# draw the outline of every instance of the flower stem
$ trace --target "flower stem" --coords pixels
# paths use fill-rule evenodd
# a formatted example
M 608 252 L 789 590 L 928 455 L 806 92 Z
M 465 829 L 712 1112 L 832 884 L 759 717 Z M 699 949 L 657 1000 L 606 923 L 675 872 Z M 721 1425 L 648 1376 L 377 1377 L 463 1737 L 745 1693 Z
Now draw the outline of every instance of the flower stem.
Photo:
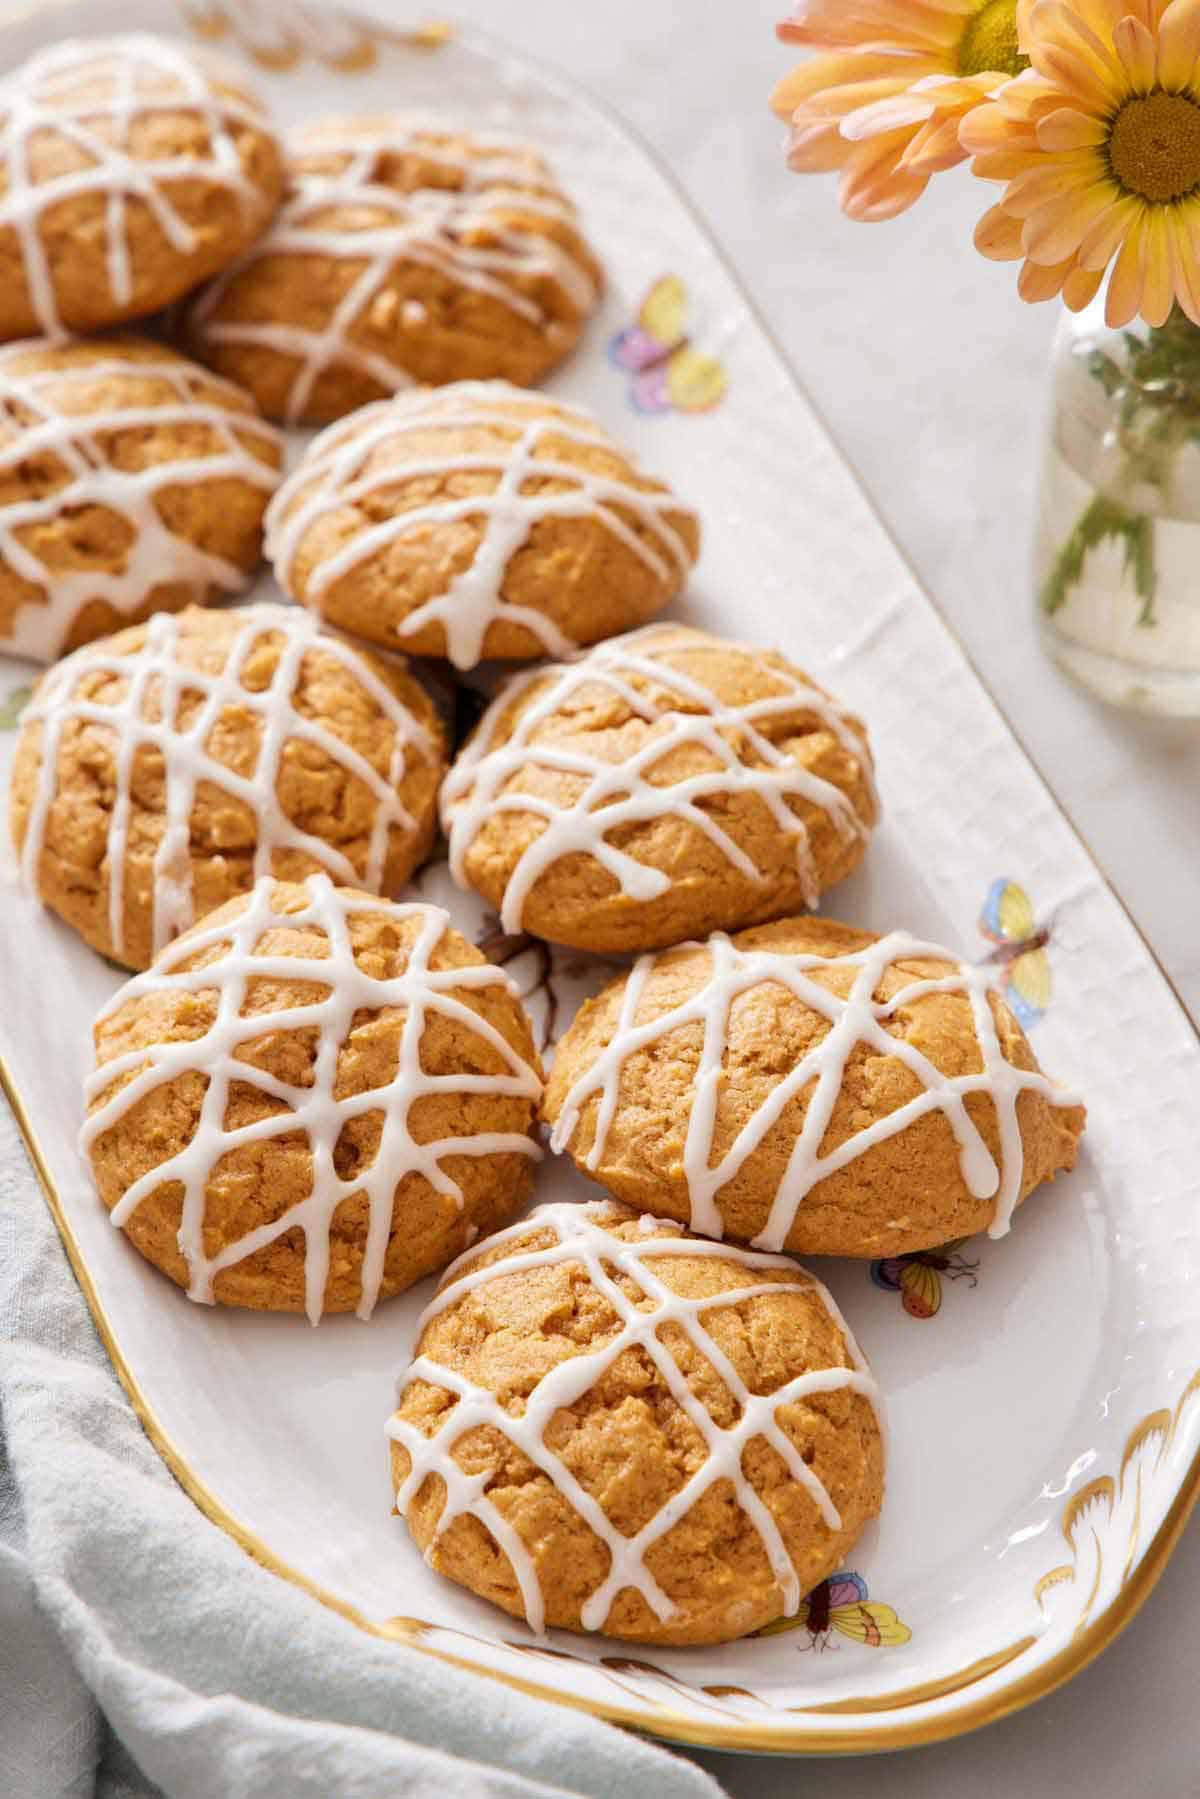
M 1155 625 L 1154 604 L 1157 583 L 1155 561 L 1154 522 L 1148 515 L 1130 512 L 1103 494 L 1098 494 L 1086 507 L 1058 553 L 1041 590 L 1040 601 L 1044 611 L 1052 616 L 1066 601 L 1072 588 L 1080 582 L 1088 555 L 1106 540 L 1120 541 L 1124 547 L 1124 570 L 1132 576 L 1134 589 L 1141 602 L 1138 623 L 1145 626 Z

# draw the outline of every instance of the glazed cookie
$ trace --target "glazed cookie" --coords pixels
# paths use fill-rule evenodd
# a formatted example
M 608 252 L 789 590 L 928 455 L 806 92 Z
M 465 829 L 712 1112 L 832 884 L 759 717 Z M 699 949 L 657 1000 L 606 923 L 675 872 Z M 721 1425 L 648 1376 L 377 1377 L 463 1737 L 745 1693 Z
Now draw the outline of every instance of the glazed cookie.
M 675 1225 L 608 1204 L 545 1206 L 454 1264 L 421 1321 L 419 1342 L 390 1427 L 396 1506 L 432 1567 L 542 1631 L 547 1625 L 663 1644 L 715 1643 L 738 1637 L 797 1611 L 803 1595 L 839 1566 L 883 1499 L 883 1450 L 874 1383 L 836 1305 L 819 1282 L 791 1261 L 696 1241 Z
M 290 190 L 268 235 L 199 297 L 186 326 L 202 359 L 252 389 L 267 415 L 293 422 L 326 422 L 413 384 L 499 376 L 528 386 L 537 383 L 573 348 L 601 289 L 601 270 L 579 232 L 574 208 L 539 155 L 524 147 L 453 131 L 423 128 L 393 116 L 326 120 L 293 134 L 289 142 Z
M 61 343 L 37 339 L 0 348 L 0 651 L 44 661 L 153 612 L 206 602 L 242 590 L 261 556 L 263 512 L 279 478 L 283 447 L 278 432 L 260 418 L 250 396 L 163 346 L 131 337 Z
M 0 83 L 0 338 L 94 330 L 152 313 L 226 266 L 262 231 L 278 203 L 283 185 L 282 156 L 264 106 L 239 69 L 149 34 L 63 42 L 38 53 Z
M 678 1218 L 710 1237 L 730 1236 L 767 1249 L 878 1258 L 915 1252 L 987 1229 L 993 1237 L 1007 1233 L 1015 1207 L 1041 1182 L 1074 1165 L 1085 1116 L 1080 1103 L 1046 1079 L 1016 1019 L 991 987 L 996 972 L 898 932 L 882 938 L 825 919 L 795 918 L 646 958 L 583 1007 L 559 1044 L 544 1107 L 554 1146 L 621 1199 L 641 1209 Z
M 433 838 L 437 788 L 444 766 L 441 730 L 431 700 L 402 664 L 355 649 L 294 607 L 264 604 L 240 610 L 168 613 L 77 651 L 45 674 L 25 714 L 12 772 L 11 819 L 25 884 L 103 954 L 129 967 L 144 968 L 172 937 L 267 873 L 292 880 L 324 868 L 338 880 L 394 893 L 427 854 Z
M 197 1300 L 268 1310 L 370 1314 L 377 1300 L 400 1292 L 512 1217 L 529 1194 L 537 1148 L 532 1132 L 541 1080 L 526 1015 L 508 978 L 451 928 L 446 912 L 424 904 L 390 904 L 315 875 L 298 884 L 266 880 L 203 920 L 118 993 L 95 1024 L 97 1068 L 89 1081 L 84 1143 L 101 1201 L 140 1252 Z
M 642 623 L 672 599 L 699 552 L 699 520 L 662 482 L 641 472 L 634 460 L 584 410 L 492 382 L 465 383 L 377 403 L 323 432 L 278 494 L 268 517 L 268 550 L 285 591 L 334 622 L 371 640 L 472 667 L 483 658 L 521 659 L 560 654 Z
M 517 676 L 501 691 L 461 753 L 443 789 L 443 816 L 455 879 L 481 892 L 512 934 L 525 929 L 549 941 L 606 952 L 662 946 L 809 905 L 858 865 L 877 814 L 865 728 L 781 655 L 730 642 L 681 626 L 664 623 L 603 644 L 581 659 Z

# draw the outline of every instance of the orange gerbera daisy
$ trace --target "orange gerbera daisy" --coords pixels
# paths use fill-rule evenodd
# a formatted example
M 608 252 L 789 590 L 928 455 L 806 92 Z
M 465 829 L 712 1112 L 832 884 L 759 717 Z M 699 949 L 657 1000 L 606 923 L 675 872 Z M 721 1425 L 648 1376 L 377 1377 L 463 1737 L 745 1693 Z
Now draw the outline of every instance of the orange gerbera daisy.
M 1120 328 L 1139 313 L 1151 327 L 1164 324 L 1176 301 L 1189 319 L 1200 325 L 1200 0 L 1037 0 L 1024 25 L 1032 69 L 1000 90 L 990 105 L 962 122 L 962 143 L 975 156 L 974 173 L 1007 183 L 1001 201 L 982 219 L 975 238 L 981 253 L 999 260 L 1026 258 L 1018 284 L 1022 297 L 1033 302 L 1061 295 L 1077 311 L 1094 297 L 1111 262 L 1106 308 L 1108 324 Z
M 772 107 L 791 124 L 788 164 L 799 172 L 841 170 L 840 202 L 847 215 L 867 222 L 895 216 L 918 200 L 931 176 L 966 159 L 958 135 L 962 118 L 1028 65 L 1019 45 L 1020 22 L 1031 0 L 799 0 L 792 18 L 778 27 L 780 37 L 824 52 L 784 76 L 772 96 Z

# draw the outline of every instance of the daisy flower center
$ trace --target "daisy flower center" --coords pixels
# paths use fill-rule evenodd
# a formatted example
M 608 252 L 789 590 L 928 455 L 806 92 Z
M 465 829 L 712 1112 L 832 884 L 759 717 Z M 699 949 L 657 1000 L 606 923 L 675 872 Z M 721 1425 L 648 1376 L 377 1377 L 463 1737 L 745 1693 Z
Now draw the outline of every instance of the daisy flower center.
M 1158 91 L 1129 99 L 1116 114 L 1111 127 L 1107 152 L 1113 173 L 1124 189 L 1153 204 L 1167 204 L 1180 200 L 1200 187 L 1200 105 L 1184 95 Z
M 1019 50 L 1016 0 L 987 0 L 969 17 L 960 40 L 958 55 L 959 72 L 963 77 L 986 73 L 1001 73 L 1017 76 L 1029 66 L 1029 61 Z

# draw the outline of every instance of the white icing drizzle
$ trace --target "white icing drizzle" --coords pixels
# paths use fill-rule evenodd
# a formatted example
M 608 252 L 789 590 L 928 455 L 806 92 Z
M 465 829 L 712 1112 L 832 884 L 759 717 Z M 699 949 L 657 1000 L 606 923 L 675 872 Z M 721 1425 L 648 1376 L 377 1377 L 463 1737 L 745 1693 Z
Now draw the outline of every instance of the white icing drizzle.
M 125 874 L 135 758 L 142 747 L 156 748 L 163 758 L 165 793 L 164 829 L 154 858 L 153 941 L 155 953 L 193 922 L 190 819 L 200 783 L 213 785 L 248 805 L 256 819 L 253 878 L 270 874 L 275 850 L 301 850 L 346 884 L 377 888 L 383 877 L 391 828 L 412 831 L 415 822 L 397 796 L 410 750 L 432 759 L 437 752 L 426 731 L 354 649 L 297 608 L 263 602 L 232 614 L 239 624 L 219 673 L 203 672 L 180 658 L 181 618 L 159 613 L 148 621 L 143 647 L 130 655 L 111 652 L 104 641 L 84 646 L 47 671 L 23 717 L 23 725 L 41 725 L 38 779 L 22 849 L 22 877 L 28 890 L 34 892 L 47 821 L 56 794 L 59 747 L 67 725 L 79 721 L 107 728 L 113 735 L 113 791 L 102 875 L 107 878 L 111 938 L 118 956 L 124 945 Z M 365 869 L 356 867 L 341 850 L 291 822 L 276 792 L 285 746 L 299 738 L 365 784 L 376 801 Z M 293 701 L 305 656 L 316 650 L 342 664 L 378 706 L 394 737 L 385 776 L 323 722 L 300 714 Z M 245 777 L 209 753 L 209 738 L 227 707 L 262 723 L 254 775 Z M 258 693 L 245 684 L 242 674 L 256 644 L 267 633 L 281 633 L 284 640 L 272 681 Z M 122 678 L 124 692 L 112 702 L 89 699 L 77 691 L 84 678 L 98 670 Z M 176 726 L 181 699 L 199 694 L 203 700 L 184 730 Z M 148 701 L 155 702 L 159 717 L 146 717 Z
M 489 626 L 502 620 L 526 628 L 549 654 L 568 654 L 575 646 L 544 613 L 506 600 L 501 591 L 510 560 L 542 519 L 595 519 L 672 590 L 685 578 L 692 556 L 669 516 L 691 513 L 669 490 L 644 490 L 630 481 L 584 468 L 553 454 L 553 440 L 613 452 L 616 446 L 587 410 L 558 401 L 549 402 L 504 382 L 465 382 L 375 403 L 330 426 L 315 439 L 303 461 L 278 491 L 267 514 L 267 551 L 283 587 L 294 593 L 293 566 L 305 536 L 324 517 L 401 484 L 469 472 L 494 475 L 494 490 L 416 505 L 356 531 L 341 548 L 323 557 L 308 575 L 306 602 L 319 608 L 321 596 L 346 574 L 403 537 L 427 535 L 431 527 L 467 520 L 483 522 L 482 536 L 469 564 L 454 576 L 446 590 L 398 621 L 396 632 L 401 639 L 438 622 L 444 631 L 447 657 L 459 668 L 471 668 L 481 659 Z M 459 454 L 413 453 L 413 458 L 367 472 L 367 465 L 379 449 L 424 432 L 490 429 L 498 433 L 493 446 Z M 536 491 L 546 479 L 569 484 L 562 492 Z
M 613 1038 L 568 1090 L 550 1140 L 554 1151 L 566 1151 L 588 1100 L 598 1100 L 594 1139 L 583 1164 L 592 1173 L 601 1163 L 619 1098 L 626 1058 L 687 1026 L 700 1023 L 704 1037 L 691 1098 L 684 1155 L 692 1228 L 714 1238 L 724 1235 L 718 1198 L 792 1101 L 811 1087 L 801 1130 L 755 1246 L 781 1250 L 804 1201 L 817 1184 L 927 1114 L 940 1111 L 958 1140 L 963 1181 L 974 1198 L 996 1200 L 989 1236 L 1006 1235 L 1021 1191 L 1025 1160 L 1016 1102 L 1028 1090 L 1059 1107 L 1080 1105 L 1079 1098 L 1055 1086 L 1040 1072 L 1019 1069 L 1005 1058 L 988 996 L 996 978 L 994 966 L 966 964 L 942 948 L 897 931 L 857 950 L 834 956 L 741 949 L 724 934 L 714 934 L 703 947 L 710 963 L 707 979 L 693 995 L 639 1023 L 638 1013 L 658 957 L 639 957 L 627 979 Z M 828 1020 L 829 1030 L 782 1078 L 714 1165 L 713 1147 L 732 1007 L 740 996 L 767 982 L 784 987 L 799 1003 Z M 825 1156 L 820 1151 L 853 1051 L 858 1043 L 903 1063 L 923 1089 L 915 1098 L 859 1130 Z M 947 1076 L 909 1042 L 886 1031 L 886 1022 L 922 995 L 959 992 L 969 999 L 982 1068 L 978 1073 Z M 945 977 L 911 979 L 889 1000 L 874 999 L 887 969 L 909 959 L 932 959 L 950 966 Z M 999 1168 L 964 1102 L 970 1094 L 987 1095 L 994 1107 L 1001 1154 Z M 844 998 L 811 977 L 811 971 L 851 970 L 850 990 Z
M 379 1295 L 398 1184 L 414 1173 L 463 1209 L 463 1191 L 441 1165 L 447 1158 L 519 1153 L 536 1159 L 542 1153 L 528 1133 L 480 1132 L 423 1142 L 413 1136 L 409 1121 L 413 1105 L 434 1094 L 516 1096 L 536 1103 L 542 1090 L 538 1074 L 464 998 L 488 986 L 516 992 L 503 971 L 489 964 L 435 970 L 430 961 L 451 920 L 438 906 L 364 900 L 335 889 L 326 875 L 306 879 L 310 904 L 296 913 L 275 910 L 273 880 L 260 880 L 237 918 L 199 931 L 166 951 L 152 969 L 127 982 L 100 1015 L 98 1023 L 145 994 L 217 994 L 216 1014 L 204 1037 L 134 1049 L 96 1068 L 86 1083 L 88 1101 L 104 1095 L 123 1075 L 132 1077 L 89 1116 L 80 1138 L 84 1154 L 148 1093 L 191 1071 L 201 1070 L 208 1080 L 196 1128 L 186 1145 L 129 1186 L 110 1215 L 114 1227 L 125 1225 L 145 1198 L 170 1181 L 185 1189 L 178 1244 L 188 1266 L 190 1299 L 213 1304 L 215 1276 L 294 1229 L 304 1234 L 306 1311 L 313 1325 L 320 1320 L 330 1261 L 330 1226 L 339 1203 L 355 1194 L 366 1194 L 370 1218 L 363 1256 L 359 1318 L 369 1318 Z M 312 1155 L 312 1193 L 275 1219 L 207 1256 L 203 1239 L 207 1184 L 221 1158 L 243 1144 L 303 1132 Z M 387 1085 L 336 1098 L 339 1056 L 359 1012 L 404 1009 L 396 1074 Z M 501 1056 L 506 1073 L 429 1075 L 421 1064 L 421 1042 L 430 1016 L 441 1016 L 477 1036 Z M 356 963 L 347 920 L 367 912 L 420 925 L 401 976 L 377 979 Z M 241 1058 L 238 1051 L 271 1035 L 309 1030 L 319 1037 L 311 1084 L 296 1087 Z M 371 1166 L 343 1180 L 334 1165 L 333 1154 L 345 1125 L 366 1114 L 383 1114 L 380 1141 Z M 308 1004 L 242 1016 L 250 984 L 261 979 L 320 984 L 326 995 Z M 261 953 L 257 945 L 276 926 L 318 928 L 328 944 L 327 958 Z M 230 1087 L 251 1086 L 288 1109 L 233 1130 L 224 1126 Z M 221 958 L 189 971 L 181 965 L 212 946 L 227 946 Z
M 338 125 L 292 138 L 292 187 L 269 232 L 206 289 L 192 309 L 191 322 L 202 343 L 258 346 L 297 360 L 284 415 L 290 423 L 303 416 L 317 380 L 331 368 L 342 367 L 377 382 L 390 393 L 414 385 L 404 361 L 404 334 L 425 322 L 401 313 L 389 354 L 353 342 L 353 329 L 389 298 L 380 292 L 400 264 L 419 264 L 492 299 L 550 334 L 560 331 L 528 289 L 537 279 L 554 281 L 577 316 L 589 312 L 597 296 L 597 283 L 587 264 L 549 234 L 556 222 L 577 228 L 575 210 L 554 185 L 550 174 L 512 142 L 472 134 L 469 149 L 454 145 L 444 133 L 395 116 L 338 134 Z M 282 256 L 326 258 L 362 265 L 319 329 L 280 322 L 244 322 L 222 315 L 222 302 L 242 273 L 260 260 Z M 409 191 L 388 184 L 383 171 L 392 157 L 434 164 L 447 185 L 421 185 Z M 387 221 L 362 230 L 318 222 L 333 207 L 360 216 L 370 208 Z M 336 173 L 305 167 L 307 161 L 341 159 Z
M 136 33 L 95 40 L 68 40 L 37 53 L 0 84 L 0 165 L 8 183 L 0 198 L 0 226 L 16 230 L 31 301 L 43 332 L 62 334 L 53 273 L 42 237 L 42 218 L 47 209 L 92 193 L 105 199 L 105 244 L 109 292 L 115 310 L 124 310 L 132 300 L 133 282 L 126 214 L 131 199 L 146 207 L 170 245 L 184 256 L 194 251 L 198 234 L 171 199 L 171 186 L 199 180 L 233 194 L 244 219 L 264 205 L 263 196 L 245 173 L 231 126 L 265 127 L 263 112 L 228 93 L 217 95 L 203 66 L 180 46 L 153 35 Z M 160 111 L 185 111 L 198 117 L 208 144 L 204 154 L 165 154 L 156 158 L 133 156 L 127 147 L 133 121 Z M 58 135 L 88 161 L 35 183 L 30 169 L 37 135 Z M 95 84 L 110 86 L 107 97 L 96 97 Z
M 86 360 L 61 346 L 54 366 L 24 369 L 18 364 L 52 345 L 26 341 L 0 348 L 0 417 L 16 426 L 9 442 L 0 442 L 0 476 L 20 480 L 20 468 L 34 458 L 51 455 L 62 464 L 67 478 L 53 492 L 0 504 L 0 557 L 18 576 L 40 588 L 43 599 L 20 606 L 4 651 L 48 662 L 60 654 L 76 616 L 89 601 L 103 600 L 128 617 L 144 604 L 155 587 L 170 582 L 187 582 L 200 602 L 214 589 L 230 594 L 242 590 L 251 578 L 243 569 L 170 531 L 157 507 L 162 490 L 235 478 L 271 495 L 281 478 L 275 462 L 260 459 L 244 439 L 276 451 L 282 435 L 245 406 L 241 391 L 182 358 L 104 356 L 103 350 Z M 49 570 L 20 538 L 21 531 L 93 506 L 121 515 L 133 533 L 123 569 L 73 568 Z M 201 426 L 214 434 L 212 451 L 129 470 L 113 465 L 106 443 L 113 435 Z M 118 388 L 116 404 L 86 412 L 68 410 L 71 390 L 106 381 Z M 169 399 L 124 405 L 118 389 L 144 381 L 166 388 Z
M 646 1565 L 645 1555 L 717 1482 L 728 1481 L 761 1542 L 790 1616 L 803 1597 L 796 1571 L 772 1514 L 742 1469 L 744 1452 L 753 1439 L 762 1438 L 780 1455 L 793 1479 L 808 1491 L 830 1531 L 841 1530 L 841 1520 L 828 1491 L 777 1420 L 778 1408 L 841 1388 L 865 1396 L 879 1416 L 877 1384 L 831 1295 L 817 1279 L 787 1259 L 679 1237 L 649 1236 L 659 1222 L 674 1232 L 679 1226 L 643 1217 L 637 1241 L 623 1242 L 597 1222 L 612 1210 L 602 1203 L 542 1205 L 524 1221 L 487 1239 L 486 1249 L 511 1242 L 514 1252 L 472 1272 L 475 1250 L 450 1265 L 437 1296 L 419 1319 L 418 1331 L 479 1286 L 536 1268 L 578 1261 L 619 1319 L 620 1329 L 601 1348 L 573 1355 L 542 1376 L 519 1415 L 507 1410 L 493 1393 L 419 1352 L 401 1383 L 400 1396 L 416 1380 L 443 1387 L 458 1401 L 432 1437 L 398 1414 L 390 1420 L 387 1434 L 405 1448 L 412 1464 L 396 1495 L 396 1510 L 404 1516 L 427 1476 L 438 1475 L 445 1485 L 445 1502 L 426 1556 L 431 1559 L 439 1536 L 460 1516 L 475 1516 L 492 1535 L 510 1562 L 532 1630 L 544 1633 L 544 1600 L 533 1555 L 487 1494 L 488 1471 L 468 1475 L 453 1458 L 454 1445 L 470 1431 L 487 1425 L 509 1439 L 550 1481 L 610 1552 L 610 1571 L 581 1608 L 584 1628 L 602 1631 L 614 1600 L 625 1588 L 639 1592 L 660 1622 L 677 1610 Z M 624 1536 L 545 1442 L 545 1431 L 556 1413 L 581 1399 L 630 1347 L 645 1353 L 708 1448 L 706 1461 L 634 1536 Z M 758 1296 L 793 1292 L 813 1293 L 843 1335 L 852 1366 L 809 1370 L 767 1395 L 752 1394 L 704 1326 L 703 1316 Z M 656 1274 L 653 1261 L 668 1256 L 715 1257 L 751 1270 L 787 1270 L 794 1278 L 785 1282 L 757 1282 L 723 1294 L 685 1298 Z M 677 1326 L 713 1367 L 740 1409 L 735 1423 L 722 1427 L 694 1394 L 660 1333 L 667 1323 Z M 555 1241 L 543 1249 L 520 1249 L 538 1231 L 550 1230 Z M 628 1279 L 652 1308 L 643 1309 L 621 1289 L 620 1277 Z
M 507 932 L 520 931 L 526 898 L 540 877 L 559 858 L 575 854 L 591 855 L 617 879 L 624 895 L 649 902 L 669 889 L 671 879 L 608 842 L 610 833 L 624 825 L 670 815 L 683 817 L 713 843 L 744 878 L 762 880 L 755 862 L 702 803 L 715 795 L 757 794 L 780 830 L 793 840 L 805 902 L 815 906 L 820 889 L 804 822 L 788 801 L 801 798 L 823 809 L 843 836 L 867 835 L 871 821 L 859 816 L 847 795 L 772 743 L 760 727 L 779 714 L 812 713 L 858 763 L 869 786 L 872 777 L 870 753 L 861 727 L 795 669 L 770 667 L 780 691 L 739 705 L 727 704 L 696 676 L 674 665 L 673 658 L 713 640 L 677 626 L 652 625 L 606 642 L 558 668 L 525 671 L 508 682 L 461 753 L 442 788 L 441 806 L 454 878 L 466 886 L 465 855 L 485 822 L 497 812 L 533 813 L 546 827 L 525 848 L 509 877 L 500 911 Z M 608 688 L 653 729 L 636 753 L 613 763 L 538 732 L 586 688 Z M 685 744 L 700 745 L 717 766 L 669 784 L 655 785 L 649 778 L 658 763 Z M 578 790 L 572 799 L 551 799 L 510 783 L 526 769 L 551 770 L 577 778 Z M 541 690 L 525 707 L 507 740 L 500 740 L 500 721 L 522 692 L 541 683 Z M 638 680 L 667 691 L 666 701 L 638 689 Z M 761 652 L 730 642 L 725 650 L 756 658 Z M 741 760 L 748 752 L 760 766 Z

